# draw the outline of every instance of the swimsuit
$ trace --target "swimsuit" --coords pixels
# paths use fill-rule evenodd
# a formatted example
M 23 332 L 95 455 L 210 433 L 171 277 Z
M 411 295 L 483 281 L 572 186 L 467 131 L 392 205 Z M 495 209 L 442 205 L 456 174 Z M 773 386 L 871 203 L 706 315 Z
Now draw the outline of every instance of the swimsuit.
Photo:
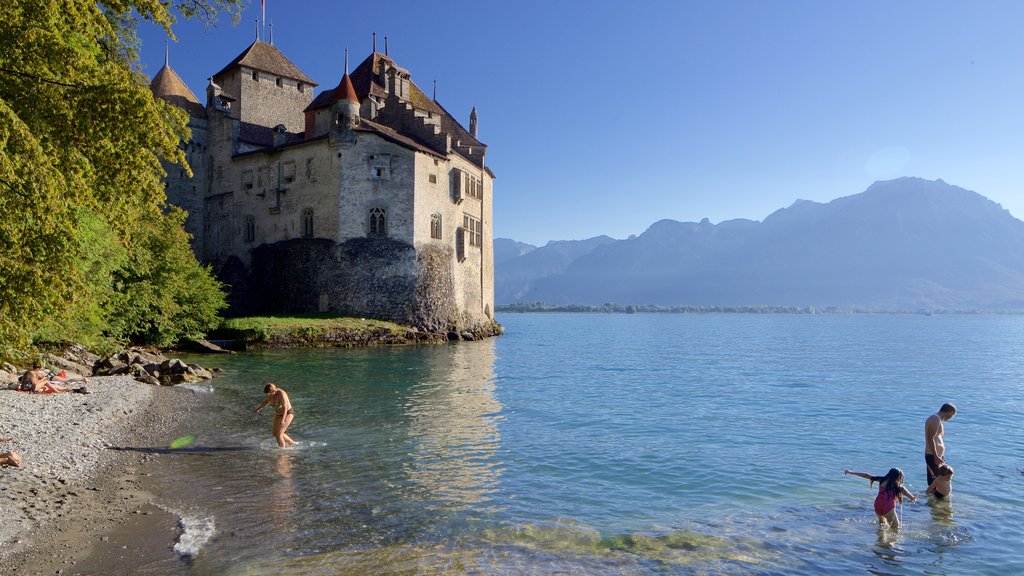
M 878 516 L 885 516 L 894 510 L 898 493 L 891 492 L 881 485 L 874 501 L 874 510 Z
M 936 460 L 936 456 L 933 454 L 925 454 L 925 458 L 927 474 L 927 485 L 931 485 L 937 475 L 938 467 Z

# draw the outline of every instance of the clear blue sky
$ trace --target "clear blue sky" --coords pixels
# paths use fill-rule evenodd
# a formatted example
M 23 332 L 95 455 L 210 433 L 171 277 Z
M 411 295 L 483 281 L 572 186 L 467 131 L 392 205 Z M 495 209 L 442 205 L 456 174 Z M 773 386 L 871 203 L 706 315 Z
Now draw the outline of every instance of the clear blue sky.
M 436 78 L 438 101 L 466 125 L 471 107 L 479 109 L 480 139 L 489 145 L 488 162 L 495 172 L 494 235 L 534 244 L 606 234 L 618 238 L 639 234 L 658 219 L 721 221 L 739 217 L 759 220 L 800 198 L 823 202 L 864 191 L 873 181 L 904 176 L 938 179 L 976 191 L 1024 218 L 1024 2 L 749 0 L 706 1 L 656 0 L 611 1 L 519 0 L 514 2 L 448 1 L 429 3 L 398 0 L 384 3 L 325 0 L 267 0 L 274 44 L 323 89 L 335 86 L 343 73 L 343 49 L 350 48 L 350 69 L 369 55 L 374 31 L 380 52 L 388 35 L 390 54 L 429 95 Z M 222 17 L 214 29 L 183 21 L 174 27 L 180 42 L 170 44 L 170 64 L 202 101 L 207 79 L 253 41 L 261 3 L 252 2 L 236 27 Z M 152 77 L 163 64 L 165 34 L 151 26 L 141 30 L 144 71 Z

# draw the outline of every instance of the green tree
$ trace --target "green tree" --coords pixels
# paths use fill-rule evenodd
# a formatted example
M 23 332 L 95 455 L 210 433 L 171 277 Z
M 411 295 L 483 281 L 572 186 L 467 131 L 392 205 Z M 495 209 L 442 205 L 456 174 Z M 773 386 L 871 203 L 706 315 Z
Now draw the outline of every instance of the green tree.
M 194 313 L 186 307 L 216 304 L 216 296 L 195 298 L 180 293 L 179 276 L 151 274 L 161 267 L 151 260 L 156 253 L 176 257 L 185 277 L 207 277 L 210 273 L 176 247 L 161 242 L 188 244 L 184 233 L 171 235 L 165 227 L 171 223 L 180 226 L 180 215 L 165 208 L 160 159 L 186 165 L 178 142 L 187 136 L 185 113 L 153 97 L 138 66 L 136 26 L 140 18 L 163 26 L 170 35 L 175 13 L 212 20 L 220 10 L 237 16 L 242 0 L 10 0 L 0 3 L 0 356 L 27 352 L 33 335 L 56 323 L 72 327 L 88 318 L 95 331 L 107 333 L 114 310 L 122 310 L 121 299 L 142 290 L 130 284 L 151 284 L 150 290 L 166 293 L 155 302 L 177 301 L 184 308 L 170 313 L 172 317 L 205 323 L 209 316 L 205 308 Z M 151 323 L 135 314 L 131 323 L 114 327 L 111 336 L 126 337 L 154 333 Z M 123 268 L 106 270 L 97 281 L 96 257 L 101 252 L 113 257 Z M 205 288 L 218 287 L 209 279 L 198 283 Z M 103 279 L 110 279 L 107 287 L 96 286 Z

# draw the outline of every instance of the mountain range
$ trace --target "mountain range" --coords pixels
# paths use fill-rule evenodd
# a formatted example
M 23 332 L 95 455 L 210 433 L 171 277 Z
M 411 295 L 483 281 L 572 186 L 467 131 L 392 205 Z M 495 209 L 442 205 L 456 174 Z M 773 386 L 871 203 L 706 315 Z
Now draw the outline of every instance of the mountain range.
M 497 303 L 542 302 L 549 304 L 650 304 L 662 306 L 804 306 L 891 310 L 1024 310 L 1024 223 L 997 204 L 976 193 L 938 180 L 902 178 L 874 183 L 864 192 L 825 203 L 799 200 L 759 221 L 739 219 L 718 223 L 660 220 L 638 236 L 619 241 L 605 235 L 578 241 L 553 241 L 540 248 L 506 239 L 495 239 L 495 295 Z

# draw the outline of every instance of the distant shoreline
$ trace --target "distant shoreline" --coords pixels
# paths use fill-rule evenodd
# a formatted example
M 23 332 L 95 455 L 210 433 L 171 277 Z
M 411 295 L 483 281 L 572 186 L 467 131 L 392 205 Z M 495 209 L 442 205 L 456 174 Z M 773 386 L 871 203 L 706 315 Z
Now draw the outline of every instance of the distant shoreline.
M 830 307 L 819 308 L 812 306 L 799 307 L 785 306 L 681 306 L 666 307 L 655 305 L 627 305 L 623 304 L 587 305 L 578 304 L 564 305 L 551 305 L 540 303 L 517 303 L 495 305 L 495 313 L 583 313 L 606 314 L 773 314 L 824 315 L 853 315 L 857 314 L 894 315 L 1024 315 L 1024 310 L 955 310 L 937 309 L 931 310 L 873 309 Z

